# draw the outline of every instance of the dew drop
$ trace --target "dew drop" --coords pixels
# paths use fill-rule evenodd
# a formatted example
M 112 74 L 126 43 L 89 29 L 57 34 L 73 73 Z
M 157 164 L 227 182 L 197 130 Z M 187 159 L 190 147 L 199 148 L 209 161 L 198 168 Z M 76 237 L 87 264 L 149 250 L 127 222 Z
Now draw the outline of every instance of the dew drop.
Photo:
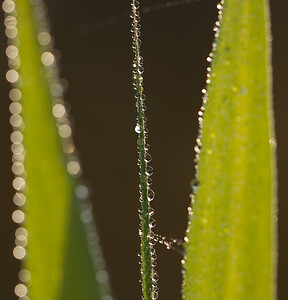
M 153 190 L 149 188 L 148 193 L 148 201 L 152 201 L 154 199 L 155 195 L 154 191 Z
M 40 33 L 39 32 L 38 39 L 39 43 L 42 45 L 48 45 L 51 41 L 51 37 L 49 33 L 44 31 Z
M 2 5 L 2 7 L 5 13 L 12 13 L 14 11 L 15 7 L 15 3 L 11 0 L 5 0 Z
M 151 176 L 153 173 L 153 168 L 151 166 L 147 166 L 146 172 L 145 172 L 147 176 Z
M 13 101 L 19 101 L 21 98 L 22 94 L 20 90 L 15 88 L 13 89 L 9 92 L 9 98 Z
M 16 246 L 13 251 L 13 255 L 15 258 L 20 260 L 24 258 L 26 254 L 26 252 L 25 248 L 20 246 Z
M 55 104 L 53 107 L 52 112 L 55 117 L 60 118 L 64 116 L 65 112 L 65 107 L 61 104 Z
M 12 184 L 15 190 L 20 191 L 24 189 L 25 187 L 25 183 L 26 183 L 24 179 L 21 177 L 16 177 L 13 181 L 13 183 Z
M 28 291 L 26 286 L 23 284 L 17 284 L 14 290 L 16 295 L 16 296 L 21 297 L 21 298 L 26 296 L 27 292 Z
M 25 218 L 25 214 L 20 210 L 15 210 L 12 214 L 12 219 L 15 223 L 19 224 L 23 222 Z
M 151 218 L 150 221 L 149 226 L 150 228 L 154 228 L 156 226 L 156 222 L 155 219 Z
M 6 50 L 6 54 L 8 58 L 12 59 L 17 57 L 18 53 L 18 48 L 16 46 L 12 45 L 11 45 L 7 47 Z
M 8 70 L 6 74 L 6 78 L 8 82 L 13 83 L 14 83 L 18 80 L 19 76 L 18 72 L 15 70 Z
M 41 55 L 41 59 L 42 63 L 46 66 L 48 66 L 52 65 L 55 59 L 54 55 L 50 52 L 45 52 Z
M 13 198 L 13 201 L 15 205 L 19 206 L 23 206 L 25 204 L 26 200 L 26 198 L 24 194 L 20 193 L 16 193 Z
M 29 282 L 31 278 L 31 275 L 29 271 L 25 269 L 23 269 L 19 271 L 18 277 L 20 281 L 25 282 Z
M 141 133 L 141 128 L 139 124 L 138 123 L 135 127 L 135 132 L 139 134 Z

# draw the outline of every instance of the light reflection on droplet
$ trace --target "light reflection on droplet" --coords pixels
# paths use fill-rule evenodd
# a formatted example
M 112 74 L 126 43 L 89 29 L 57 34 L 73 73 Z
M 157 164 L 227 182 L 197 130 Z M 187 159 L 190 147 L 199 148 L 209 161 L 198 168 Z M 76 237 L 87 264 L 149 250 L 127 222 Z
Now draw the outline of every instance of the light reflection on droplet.
M 51 41 L 51 36 L 48 32 L 42 31 L 44 32 L 39 33 L 38 38 L 38 40 L 41 45 L 48 45 Z
M 69 173 L 69 174 L 74 175 L 78 174 L 80 170 L 80 166 L 78 162 L 76 161 L 70 161 L 67 165 L 67 169 Z
M 25 187 L 25 180 L 21 177 L 17 177 L 14 179 L 12 184 L 15 190 L 20 191 L 24 189 Z
M 83 223 L 90 223 L 93 219 L 93 218 L 92 214 L 90 210 L 83 210 L 80 215 L 80 217 Z
M 20 66 L 20 60 L 19 58 L 15 58 L 13 59 L 8 59 L 8 65 L 10 69 L 14 69 L 17 70 Z
M 12 219 L 14 222 L 18 224 L 23 222 L 25 218 L 25 214 L 20 210 L 15 210 L 12 214 Z
M 4 25 L 7 27 L 15 26 L 17 25 L 17 21 L 15 17 L 13 16 L 7 16 L 4 21 Z
M 5 0 L 2 5 L 2 8 L 5 13 L 10 13 L 14 11 L 15 7 L 15 3 L 13 1 L 9 0 Z
M 26 296 L 27 292 L 27 287 L 23 284 L 18 284 L 17 286 L 16 284 L 15 291 L 14 289 L 16 295 L 19 297 L 23 297 Z
M 26 198 L 24 194 L 20 193 L 16 193 L 13 198 L 13 201 L 15 205 L 19 206 L 23 206 L 25 204 L 26 200 Z
M 21 144 L 12 144 L 11 146 L 11 150 L 13 153 L 14 154 L 19 154 L 23 153 L 24 149 L 24 146 Z
M 15 258 L 20 260 L 24 258 L 26 254 L 26 252 L 25 248 L 20 246 L 16 246 L 13 251 L 13 254 Z
M 16 175 L 21 175 L 24 171 L 24 167 L 23 163 L 19 162 L 15 162 L 12 166 L 12 172 Z
M 78 198 L 83 199 L 87 199 L 89 195 L 89 190 L 86 186 L 82 185 L 78 185 L 75 190 L 75 193 Z
M 15 241 L 16 246 L 26 247 L 28 242 L 27 239 L 24 235 L 17 235 Z
M 15 131 L 11 134 L 10 138 L 13 144 L 15 144 L 15 147 L 16 145 L 21 143 L 23 139 L 23 134 L 19 131 Z
M 7 27 L 5 30 L 5 35 L 9 38 L 15 38 L 17 35 L 18 31 L 16 27 L 14 26 L 10 26 L 12 27 Z
M 58 130 L 61 137 L 66 138 L 67 138 L 71 135 L 72 131 L 70 126 L 65 124 L 63 125 L 61 125 Z
M 54 116 L 60 118 L 64 116 L 65 112 L 65 107 L 61 104 L 57 104 L 53 106 L 52 112 Z
M 54 59 L 55 59 L 53 54 L 50 52 L 44 52 L 41 56 L 41 60 L 44 65 L 47 66 L 51 65 L 54 61 Z
M 7 47 L 6 50 L 6 54 L 8 58 L 12 59 L 17 57 L 18 53 L 18 48 L 16 46 L 12 45 L 11 45 Z
M 18 277 L 20 281 L 25 282 L 29 282 L 31 278 L 31 275 L 29 271 L 25 269 L 23 269 L 19 271 Z
M 10 112 L 15 115 L 20 113 L 22 109 L 22 105 L 18 102 L 12 102 L 9 107 Z
M 22 235 L 26 237 L 28 236 L 28 233 L 27 229 L 24 228 L 24 227 L 20 227 L 16 229 L 15 236 Z
M 22 162 L 23 164 L 24 160 L 24 155 L 22 154 L 14 154 L 12 157 L 12 161 L 13 163 L 18 162 Z
M 13 115 L 10 118 L 10 122 L 11 126 L 16 127 L 18 127 L 22 125 L 22 117 L 19 115 L 15 115 L 17 114 Z
M 13 101 L 19 101 L 21 98 L 22 94 L 20 90 L 16 88 L 13 88 L 9 93 L 9 98 Z
M 15 70 L 8 70 L 6 74 L 6 78 L 8 82 L 13 83 L 14 83 L 18 80 L 19 76 L 18 72 Z

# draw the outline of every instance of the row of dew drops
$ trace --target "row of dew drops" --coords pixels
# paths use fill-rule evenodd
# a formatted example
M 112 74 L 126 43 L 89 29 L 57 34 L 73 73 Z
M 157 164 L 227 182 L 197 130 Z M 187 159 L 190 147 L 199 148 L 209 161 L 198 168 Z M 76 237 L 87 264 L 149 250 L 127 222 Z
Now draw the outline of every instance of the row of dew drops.
M 198 122 L 199 124 L 198 135 L 196 139 L 196 145 L 194 146 L 195 156 L 194 160 L 195 166 L 195 178 L 192 184 L 192 193 L 190 194 L 191 204 L 188 208 L 188 214 L 189 218 L 186 232 L 186 236 L 184 238 L 184 242 L 189 242 L 189 234 L 191 222 L 193 218 L 193 206 L 195 202 L 195 197 L 197 190 L 199 187 L 200 183 L 198 179 L 198 164 L 202 145 L 201 141 L 203 132 L 203 125 L 205 110 L 208 99 L 208 92 L 206 88 L 202 88 L 202 104 L 198 113 Z M 206 60 L 210 64 L 207 68 L 207 72 L 206 83 L 208 85 L 210 84 L 212 75 L 210 66 L 213 59 L 214 54 L 216 50 L 216 41 L 219 36 L 222 17 L 222 11 L 224 3 L 224 0 L 222 0 L 217 4 L 218 14 L 218 18 L 213 29 L 214 33 L 214 41 L 212 44 L 212 50 L 209 54 Z M 186 262 L 186 254 L 180 262 L 184 265 Z M 207 149 L 207 154 L 211 155 L 213 150 Z
M 12 213 L 12 218 L 15 223 L 19 225 L 15 233 L 15 247 L 13 250 L 14 257 L 19 260 L 24 260 L 26 255 L 26 247 L 28 243 L 28 232 L 25 226 L 25 215 L 23 208 L 26 202 L 25 191 L 25 180 L 26 174 L 24 166 L 25 152 L 23 144 L 23 135 L 24 125 L 21 114 L 22 108 L 21 101 L 22 95 L 21 90 L 17 88 L 21 85 L 21 78 L 17 70 L 21 63 L 17 45 L 19 44 L 16 14 L 16 5 L 14 0 L 5 0 L 2 5 L 5 15 L 4 25 L 6 26 L 5 33 L 8 39 L 8 45 L 6 49 L 9 69 L 6 74 L 6 80 L 14 86 L 9 93 L 9 97 L 11 101 L 9 108 L 11 113 L 10 122 L 13 128 L 11 139 L 12 144 L 11 148 L 12 152 L 12 172 L 16 175 L 12 185 L 15 190 L 13 201 L 18 208 Z M 50 28 L 47 18 L 47 9 L 42 2 L 42 0 L 29 1 L 35 6 L 35 15 L 40 25 L 38 36 L 38 41 L 42 50 L 41 61 L 45 69 L 48 80 L 50 83 L 50 90 L 53 101 L 52 113 L 55 118 L 64 153 L 67 161 L 67 172 L 71 175 L 77 178 L 81 172 L 81 167 L 76 152 L 72 137 L 72 130 L 68 117 L 68 113 L 63 98 L 64 93 L 68 86 L 65 80 L 60 80 L 57 64 L 57 59 L 60 55 L 59 51 L 53 48 L 53 41 L 50 33 Z M 95 277 L 100 284 L 103 291 L 103 295 L 101 300 L 112 300 L 108 284 L 108 274 L 105 269 L 105 265 L 103 257 L 98 245 L 99 241 L 98 235 L 93 221 L 92 206 L 89 200 L 89 190 L 84 184 L 77 184 L 75 190 L 75 195 L 79 202 L 79 210 L 80 218 L 84 226 L 87 240 L 87 246 L 91 256 L 95 270 Z M 25 269 L 21 269 L 18 276 L 20 283 L 15 286 L 15 293 L 19 300 L 29 300 L 29 287 L 31 283 L 31 275 L 29 271 Z
M 143 79 L 142 75 L 144 71 L 143 64 L 143 59 L 140 55 L 140 50 L 141 40 L 139 39 L 141 27 L 139 23 L 140 21 L 139 2 L 134 0 L 132 1 L 132 12 L 131 16 L 132 20 L 132 26 L 131 30 L 132 36 L 132 48 L 135 55 L 133 62 L 133 78 L 134 80 L 133 85 L 136 92 L 135 96 L 136 100 L 137 114 L 137 123 L 135 127 L 135 131 L 138 135 L 138 151 L 139 157 L 138 161 L 140 181 L 139 189 L 140 195 L 139 199 L 141 204 L 139 211 L 140 224 L 139 235 L 141 239 L 141 248 L 149 247 L 149 249 L 151 260 L 151 273 L 146 275 L 150 276 L 152 281 L 152 286 L 150 287 L 151 299 L 158 299 L 158 285 L 157 287 L 158 275 L 155 270 L 157 254 L 153 246 L 154 246 L 156 240 L 152 229 L 156 226 L 156 221 L 152 217 L 155 211 L 150 206 L 150 202 L 154 199 L 155 195 L 154 191 L 151 189 L 153 169 L 149 164 L 152 159 L 151 155 L 148 153 L 150 146 L 146 141 L 148 137 L 147 135 L 148 131 L 146 124 L 147 120 L 145 116 L 146 107 L 145 102 L 146 97 L 143 93 Z M 143 237 L 144 232 L 142 226 L 146 223 L 145 219 L 148 219 L 149 225 L 147 237 Z M 141 267 L 141 278 L 140 282 L 142 283 L 143 295 L 144 293 L 144 279 L 146 270 Z M 143 198 L 143 193 L 146 189 L 148 204 Z M 140 253 L 139 255 L 142 266 L 144 258 Z M 143 241 L 147 239 L 149 245 L 142 245 Z M 147 210 L 147 216 L 143 215 Z M 144 152 L 144 162 L 142 161 Z

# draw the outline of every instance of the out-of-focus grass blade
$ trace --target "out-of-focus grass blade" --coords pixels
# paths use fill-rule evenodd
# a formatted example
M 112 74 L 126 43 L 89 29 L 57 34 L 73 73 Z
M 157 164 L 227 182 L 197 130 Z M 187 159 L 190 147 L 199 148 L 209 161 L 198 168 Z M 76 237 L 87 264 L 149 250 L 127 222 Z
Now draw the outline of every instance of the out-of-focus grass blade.
M 29 0 L 16 0 L 16 16 L 18 35 L 12 41 L 19 51 L 21 65 L 19 69 L 20 79 L 16 84 L 22 94 L 22 115 L 25 126 L 23 131 L 25 155 L 26 186 L 25 191 L 27 202 L 24 211 L 26 216 L 24 225 L 29 233 L 27 253 L 23 263 L 25 268 L 31 273 L 31 283 L 28 296 L 32 300 L 47 300 L 112 299 L 108 295 L 107 274 L 103 267 L 103 260 L 98 246 L 97 235 L 91 219 L 91 209 L 88 202 L 79 198 L 85 198 L 85 188 L 77 183 L 77 179 L 72 177 L 73 167 L 78 174 L 79 166 L 76 160 L 66 164 L 73 156 L 73 149 L 70 155 L 64 155 L 55 119 L 52 114 L 51 75 L 53 81 L 53 71 L 50 71 L 50 79 L 44 65 L 53 64 L 53 55 L 48 52 L 44 53 L 38 41 L 41 17 L 45 19 L 45 11 L 41 5 L 41 1 L 33 1 L 38 9 L 38 21 L 36 21 L 34 7 Z M 66 124 L 63 128 L 62 136 L 69 136 L 70 126 Z M 50 36 L 46 32 L 42 33 L 42 39 Z M 8 17 L 8 21 L 15 23 L 14 19 Z M 58 82 L 55 76 L 53 84 Z M 64 108 L 61 104 L 58 108 Z M 10 1 L 7 5 L 12 5 Z
M 275 299 L 276 239 L 275 233 L 276 229 L 275 214 L 276 209 L 275 182 L 275 147 L 272 106 L 270 51 L 270 26 L 268 0 L 225 0 L 222 20 L 222 13 L 220 9 L 221 33 L 217 41 L 217 49 L 213 53 L 212 71 L 208 80 L 212 80 L 208 87 L 208 94 L 204 95 L 204 104 L 207 99 L 203 128 L 200 132 L 202 146 L 198 165 L 197 192 L 193 207 L 194 215 L 190 221 L 188 236 L 189 241 L 186 245 L 187 254 L 184 290 L 185 299 L 194 300 L 220 299 L 224 300 L 251 299 L 256 300 Z M 215 28 L 217 38 L 219 29 Z

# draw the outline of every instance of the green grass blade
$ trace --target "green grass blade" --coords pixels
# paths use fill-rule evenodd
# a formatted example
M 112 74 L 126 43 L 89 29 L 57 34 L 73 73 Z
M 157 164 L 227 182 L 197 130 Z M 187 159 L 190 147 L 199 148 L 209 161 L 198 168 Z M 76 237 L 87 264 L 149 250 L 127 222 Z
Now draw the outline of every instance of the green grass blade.
M 275 144 L 273 122 L 271 80 L 271 39 L 268 0 L 225 0 L 222 19 L 221 4 L 219 13 L 221 25 L 221 32 L 219 37 L 219 29 L 215 28 L 217 48 L 208 58 L 209 62 L 213 56 L 212 70 L 208 76 L 208 82 L 211 81 L 204 96 L 205 114 L 203 126 L 200 130 L 200 139 L 195 152 L 200 152 L 197 181 L 194 187 L 195 200 L 188 230 L 186 247 L 187 253 L 185 266 L 184 295 L 186 300 L 229 299 L 240 299 L 267 300 L 275 299 L 276 255 L 276 221 Z M 199 112 L 201 126 L 204 108 Z
M 18 101 L 21 93 L 20 110 L 25 126 L 15 127 L 12 136 L 14 150 L 21 145 L 22 133 L 24 138 L 23 142 L 25 153 L 25 173 L 15 179 L 14 184 L 19 198 L 26 196 L 28 202 L 23 209 L 25 216 L 25 220 L 19 232 L 29 232 L 27 254 L 23 259 L 23 266 L 31 273 L 31 280 L 28 284 L 29 288 L 28 295 L 31 300 L 41 299 L 45 300 L 112 299 L 108 294 L 107 274 L 104 268 L 103 259 L 98 244 L 98 238 L 93 223 L 91 209 L 86 198 L 87 194 L 86 188 L 78 183 L 77 175 L 80 170 L 80 166 L 75 155 L 71 131 L 64 107 L 61 93 L 55 96 L 55 88 L 60 88 L 54 57 L 46 45 L 49 41 L 50 36 L 46 27 L 45 12 L 40 1 L 36 1 L 21 0 L 15 1 L 16 11 L 9 9 L 5 24 L 10 34 L 10 50 L 9 62 L 11 69 L 7 79 L 17 87 L 10 93 L 11 100 Z M 22 258 L 18 251 L 23 251 L 23 247 L 17 248 L 15 257 Z M 18 296 L 23 295 L 23 290 L 20 285 Z M 19 52 L 19 56 L 14 57 L 15 47 Z M 14 154 L 14 159 L 18 163 L 19 157 Z M 16 222 L 22 223 L 20 219 L 16 217 Z M 18 81 L 15 68 L 20 76 Z M 15 111 L 14 116 L 18 116 L 19 111 Z M 8 4 L 13 8 L 13 1 Z M 15 27 L 16 23 L 18 31 L 17 36 Z M 52 108 L 57 119 L 52 115 Z M 16 64 L 20 57 L 20 64 Z M 23 178 L 26 183 L 25 189 Z
M 155 225 L 155 220 L 151 218 L 153 211 L 150 204 L 154 197 L 154 193 L 150 186 L 151 184 L 151 176 L 153 172 L 152 167 L 148 165 L 151 160 L 151 156 L 148 152 L 149 146 L 147 142 L 147 129 L 145 113 L 145 96 L 143 93 L 143 79 L 142 75 L 143 71 L 143 59 L 140 55 L 140 44 L 141 42 L 139 38 L 140 32 L 140 23 L 139 2 L 134 0 L 132 2 L 132 30 L 133 50 L 135 55 L 133 65 L 134 85 L 137 110 L 137 124 L 135 128 L 136 133 L 138 133 L 138 146 L 139 160 L 138 158 L 140 181 L 140 200 L 141 204 L 140 213 L 140 219 L 141 221 L 139 233 L 141 240 L 141 265 L 142 289 L 143 299 L 146 300 L 158 299 L 157 275 L 153 265 L 156 258 L 155 251 L 153 247 L 153 233 L 152 229 Z

